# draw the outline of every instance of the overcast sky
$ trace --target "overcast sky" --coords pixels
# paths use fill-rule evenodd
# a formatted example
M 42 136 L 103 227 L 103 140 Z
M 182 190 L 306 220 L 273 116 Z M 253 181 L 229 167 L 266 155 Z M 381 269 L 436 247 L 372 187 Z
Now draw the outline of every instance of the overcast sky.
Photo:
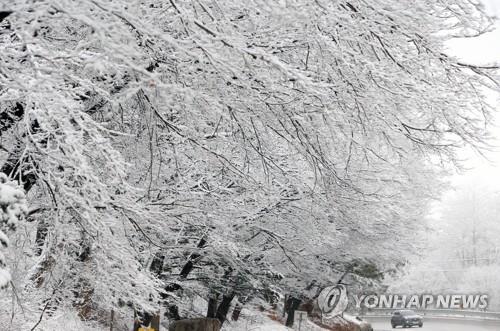
M 491 64 L 495 63 L 500 64 L 500 21 L 497 20 L 495 31 L 486 34 L 477 38 L 470 38 L 459 40 L 455 40 L 449 44 L 449 53 L 453 54 L 461 58 L 466 62 L 478 64 Z M 468 158 L 467 166 L 472 169 L 457 176 L 452 181 L 458 184 L 465 182 L 477 181 L 494 185 L 498 185 L 498 189 L 500 190 L 500 148 L 497 148 L 499 151 L 490 153 L 486 156 L 493 162 L 489 162 L 480 156 L 465 152 L 464 153 Z M 488 13 L 495 16 L 500 17 L 500 0 L 483 0 Z M 496 125 L 493 129 L 493 134 L 496 138 L 495 145 L 500 146 L 500 104 L 499 100 L 495 100 L 498 112 L 496 115 Z
M 459 195 L 464 191 L 468 191 L 471 189 L 480 190 L 483 188 L 493 188 L 488 192 L 495 191 L 500 192 L 500 100 L 494 100 L 492 96 L 493 103 L 497 105 L 496 123 L 492 128 L 492 134 L 495 138 L 494 144 L 499 147 L 496 147 L 497 151 L 493 151 L 486 154 L 488 160 L 481 156 L 469 151 L 463 151 L 460 156 L 462 158 L 468 158 L 464 165 L 471 170 L 464 171 L 451 177 L 451 182 L 453 185 L 452 189 L 443 194 L 441 201 L 435 203 L 429 216 L 430 226 L 437 229 L 446 224 L 436 221 L 441 219 L 442 213 L 455 196 Z M 459 57 L 465 62 L 477 64 L 492 64 L 496 63 L 500 64 L 500 20 L 497 20 L 494 31 L 481 36 L 477 38 L 456 39 L 448 44 L 448 53 Z M 487 11 L 490 15 L 500 17 L 500 0 L 483 0 L 486 6 Z

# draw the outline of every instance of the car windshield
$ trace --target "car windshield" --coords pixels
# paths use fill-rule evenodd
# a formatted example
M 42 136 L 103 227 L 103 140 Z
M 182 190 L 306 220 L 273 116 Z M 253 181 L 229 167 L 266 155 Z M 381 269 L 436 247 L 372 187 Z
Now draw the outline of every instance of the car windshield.
M 415 315 L 415 312 L 411 310 L 403 310 L 405 311 L 401 311 L 401 315 L 405 316 L 414 315 Z

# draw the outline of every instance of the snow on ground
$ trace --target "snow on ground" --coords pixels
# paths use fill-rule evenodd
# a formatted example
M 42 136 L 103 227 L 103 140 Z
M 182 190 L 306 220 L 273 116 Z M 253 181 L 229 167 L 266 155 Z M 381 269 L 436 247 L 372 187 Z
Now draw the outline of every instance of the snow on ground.
M 0 325 L 0 331 L 9 330 L 31 330 L 36 325 L 35 331 L 53 331 L 57 330 L 80 331 L 109 331 L 109 327 L 105 328 L 96 322 L 85 322 L 80 319 L 74 311 L 62 311 L 55 314 L 56 315 L 49 319 L 43 318 L 37 325 L 38 319 L 33 319 L 27 320 L 21 325 Z M 3 327 L 8 327 L 5 329 L 1 328 Z
M 229 320 L 225 322 L 221 331 L 293 331 L 293 329 L 284 326 L 282 322 L 273 320 L 264 312 L 243 309 L 238 321 Z M 75 312 L 71 310 L 61 310 L 49 319 L 43 318 L 36 328 L 37 331 L 71 330 L 72 331 L 109 331 L 109 327 L 105 327 L 95 322 L 82 322 Z M 311 322 L 307 322 L 301 327 L 301 331 L 320 331 L 324 330 Z M 34 318 L 19 327 L 20 330 L 29 330 L 38 322 L 38 318 Z M 120 326 L 116 325 L 116 330 L 126 330 L 123 325 L 132 325 L 132 321 L 126 321 L 121 320 Z M 160 331 L 167 331 L 168 327 L 162 326 Z M 14 325 L 8 325 L 9 329 L 15 330 Z M 4 330 L 0 324 L 0 331 Z
M 294 329 L 288 328 L 281 324 L 277 322 L 271 320 L 263 324 L 256 324 L 248 323 L 248 321 L 241 320 L 241 321 L 229 323 L 223 327 L 222 331 L 289 331 Z
M 270 318 L 264 313 L 250 310 L 246 309 L 243 309 L 239 318 L 238 321 L 233 321 L 229 320 L 225 322 L 223 326 L 222 331 L 289 331 L 294 329 L 285 327 L 281 322 L 275 321 Z
M 291 331 L 295 329 L 284 326 L 284 320 L 280 322 L 272 319 L 266 313 L 244 309 L 241 314 L 239 319 L 237 322 L 229 320 L 223 326 L 222 331 Z M 319 331 L 326 330 L 309 321 L 304 321 L 299 329 L 302 331 Z

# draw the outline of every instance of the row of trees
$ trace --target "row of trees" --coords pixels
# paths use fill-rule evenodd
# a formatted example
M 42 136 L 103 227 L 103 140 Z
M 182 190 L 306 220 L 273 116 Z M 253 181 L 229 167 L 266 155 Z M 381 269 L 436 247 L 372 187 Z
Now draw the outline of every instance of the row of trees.
M 469 173 L 468 179 L 456 184 L 453 191 L 448 192 L 443 198 L 439 209 L 430 226 L 436 234 L 428 239 L 428 249 L 422 252 L 403 276 L 393 284 L 393 291 L 404 293 L 483 293 L 489 295 L 489 309 L 495 311 L 500 310 L 500 288 L 496 279 L 500 269 L 500 249 L 497 238 L 500 233 L 500 212 L 499 208 L 500 196 L 500 191 L 495 182 L 484 183 L 484 177 L 473 173 Z
M 152 312 L 164 305 L 170 320 L 191 315 L 184 299 L 199 295 L 208 299 L 210 314 L 221 315 L 235 297 L 242 303 L 259 298 L 271 301 L 278 295 L 303 293 L 314 279 L 319 286 L 335 280 L 351 266 L 375 262 L 381 272 L 392 268 L 412 247 L 410 238 L 422 228 L 419 221 L 430 199 L 436 194 L 441 173 L 436 166 L 455 161 L 455 151 L 464 145 L 482 148 L 491 109 L 483 97 L 484 89 L 498 89 L 491 67 L 480 67 L 458 61 L 443 52 L 443 42 L 454 36 L 472 36 L 486 32 L 491 23 L 474 1 L 461 0 L 433 3 L 372 0 L 286 1 L 136 1 L 13 0 L 3 13 L 0 31 L 0 97 L 3 161 L 2 172 L 23 185 L 31 208 L 23 231 L 18 231 L 10 262 L 14 281 L 11 291 L 18 302 L 8 323 L 19 321 L 31 326 L 63 309 L 77 309 L 82 319 L 99 319 L 100 314 L 113 309 L 130 315 L 130 308 Z

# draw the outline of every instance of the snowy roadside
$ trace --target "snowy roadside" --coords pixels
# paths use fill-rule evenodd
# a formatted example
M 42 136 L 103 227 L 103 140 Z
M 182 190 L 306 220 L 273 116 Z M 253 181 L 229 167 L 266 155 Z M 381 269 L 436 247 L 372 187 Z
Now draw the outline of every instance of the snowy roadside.
M 285 326 L 281 323 L 272 319 L 264 313 L 243 309 L 238 321 L 233 321 L 229 320 L 225 322 L 223 326 L 222 331 L 287 331 L 294 330 Z
M 249 310 L 243 310 L 241 318 L 237 321 L 227 321 L 224 325 L 221 331 L 291 331 L 295 329 L 289 327 L 284 326 L 283 322 L 277 321 L 271 318 L 265 313 L 256 312 Z M 300 329 L 302 331 L 320 331 L 325 329 L 320 327 L 313 323 L 309 321 L 304 321 Z
M 242 321 L 227 323 L 222 329 L 222 331 L 289 331 L 293 329 L 287 327 L 275 321 L 270 320 L 263 323 L 253 323 L 247 320 L 240 320 Z

